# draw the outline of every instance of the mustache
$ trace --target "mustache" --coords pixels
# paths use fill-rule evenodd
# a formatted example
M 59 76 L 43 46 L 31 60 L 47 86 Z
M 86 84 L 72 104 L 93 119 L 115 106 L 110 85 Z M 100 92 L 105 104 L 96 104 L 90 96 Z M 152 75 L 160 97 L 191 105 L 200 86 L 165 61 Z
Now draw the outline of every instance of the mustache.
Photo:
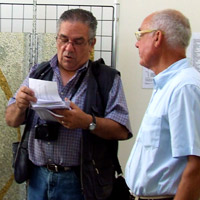
M 73 59 L 74 55 L 72 52 L 64 51 L 63 54 L 63 56 L 70 57 L 72 57 Z

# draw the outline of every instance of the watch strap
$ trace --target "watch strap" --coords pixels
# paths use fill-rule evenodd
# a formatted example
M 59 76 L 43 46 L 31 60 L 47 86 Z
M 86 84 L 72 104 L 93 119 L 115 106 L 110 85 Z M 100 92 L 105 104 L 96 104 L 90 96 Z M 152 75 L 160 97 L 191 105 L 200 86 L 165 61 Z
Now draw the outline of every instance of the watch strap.
M 92 120 L 94 121 L 92 121 L 95 125 L 96 123 L 96 118 L 94 114 L 92 112 L 91 116 L 92 114 Z

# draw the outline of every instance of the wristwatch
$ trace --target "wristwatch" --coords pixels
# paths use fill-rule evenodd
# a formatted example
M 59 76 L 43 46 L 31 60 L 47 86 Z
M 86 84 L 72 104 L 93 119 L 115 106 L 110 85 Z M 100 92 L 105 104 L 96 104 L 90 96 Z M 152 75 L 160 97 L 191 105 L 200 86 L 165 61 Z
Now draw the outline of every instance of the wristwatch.
M 94 115 L 95 114 L 92 114 L 92 118 L 93 120 L 89 125 L 89 130 L 91 131 L 95 130 L 96 126 L 96 119 Z

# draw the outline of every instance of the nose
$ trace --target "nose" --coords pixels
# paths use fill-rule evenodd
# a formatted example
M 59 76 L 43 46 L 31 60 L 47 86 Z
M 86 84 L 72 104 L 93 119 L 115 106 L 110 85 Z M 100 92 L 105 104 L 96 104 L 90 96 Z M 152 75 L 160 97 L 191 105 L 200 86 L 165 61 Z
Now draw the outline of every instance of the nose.
M 139 41 L 136 41 L 135 46 L 137 48 L 139 48 L 139 43 L 138 45 Z
M 71 49 L 74 49 L 74 45 L 72 41 L 69 41 L 65 43 L 65 49 L 69 49 L 67 50 Z

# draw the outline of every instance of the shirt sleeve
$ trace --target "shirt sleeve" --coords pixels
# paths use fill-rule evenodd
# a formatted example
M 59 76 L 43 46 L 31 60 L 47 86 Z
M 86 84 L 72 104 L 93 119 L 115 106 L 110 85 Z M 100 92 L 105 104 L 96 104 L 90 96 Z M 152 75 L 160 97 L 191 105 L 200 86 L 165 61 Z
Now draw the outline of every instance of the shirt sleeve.
M 129 116 L 128 108 L 127 105 L 124 92 L 123 89 L 122 82 L 120 76 L 117 74 L 115 77 L 113 85 L 110 92 L 109 93 L 108 103 L 107 104 L 105 114 L 105 118 L 108 118 L 113 120 L 119 123 L 127 128 L 131 134 L 132 136 L 131 130 Z
M 171 139 L 172 149 L 172 153 L 173 157 L 178 157 L 191 155 L 195 155 L 200 156 L 200 88 L 194 85 L 188 84 L 175 91 L 173 96 L 171 102 L 169 110 L 169 120 Z

